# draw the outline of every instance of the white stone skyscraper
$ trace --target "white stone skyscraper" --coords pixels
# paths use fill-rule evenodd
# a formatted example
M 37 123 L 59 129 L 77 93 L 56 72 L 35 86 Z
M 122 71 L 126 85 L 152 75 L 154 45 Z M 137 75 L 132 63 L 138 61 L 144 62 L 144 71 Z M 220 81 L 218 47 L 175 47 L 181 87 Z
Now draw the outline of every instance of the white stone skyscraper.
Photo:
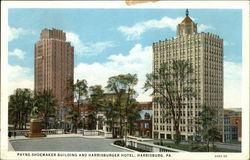
M 180 128 L 181 136 L 183 140 L 193 139 L 193 136 L 198 129 L 195 123 L 195 118 L 202 110 L 202 105 L 205 104 L 210 107 L 213 107 L 217 111 L 218 121 L 218 128 L 222 136 L 223 134 L 223 40 L 217 35 L 210 33 L 198 33 L 197 23 L 196 25 L 189 16 L 188 10 L 186 10 L 186 16 L 182 22 L 177 27 L 177 38 L 172 38 L 169 40 L 160 41 L 153 44 L 153 72 L 163 63 L 175 60 L 186 60 L 191 64 L 194 70 L 193 78 L 197 81 L 193 84 L 193 88 L 197 91 L 195 98 L 181 100 L 184 105 L 181 110 L 181 119 Z M 161 110 L 162 105 L 154 101 L 153 106 L 154 113 L 153 128 L 153 138 L 173 139 L 175 133 L 172 122 L 164 120 Z

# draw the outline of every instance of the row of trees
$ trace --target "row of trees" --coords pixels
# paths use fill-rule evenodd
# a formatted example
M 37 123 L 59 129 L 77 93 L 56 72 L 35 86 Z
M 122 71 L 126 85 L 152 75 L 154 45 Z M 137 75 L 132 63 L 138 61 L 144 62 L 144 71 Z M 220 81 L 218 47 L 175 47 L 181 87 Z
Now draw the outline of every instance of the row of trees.
M 65 104 L 68 109 L 68 114 L 67 116 L 68 120 L 71 120 L 72 126 L 72 132 L 77 133 L 77 128 L 82 127 L 80 111 L 80 107 L 83 101 L 86 103 L 90 104 L 91 109 L 87 116 L 88 119 L 91 119 L 91 122 L 88 127 L 91 129 L 95 129 L 96 123 L 98 119 L 97 114 L 102 111 L 106 117 L 106 122 L 110 127 L 115 137 L 117 133 L 121 137 L 123 137 L 125 130 L 129 128 L 129 131 L 132 132 L 133 125 L 132 121 L 139 118 L 139 114 L 140 110 L 137 106 L 136 97 L 136 93 L 133 87 L 138 83 L 137 74 L 126 74 L 109 77 L 106 88 L 109 92 L 104 94 L 104 90 L 101 85 L 97 85 L 88 87 L 86 80 L 78 80 L 74 85 L 72 80 L 70 81 L 67 89 L 72 90 L 74 94 L 70 97 L 66 97 L 66 101 L 69 101 L 75 98 L 77 106 L 73 103 L 69 104 Z M 10 124 L 14 124 L 14 129 L 26 129 L 26 124 L 30 118 L 30 114 L 33 108 L 36 107 L 38 108 L 39 116 L 45 123 L 45 128 L 47 128 L 48 121 L 49 117 L 55 117 L 55 109 L 56 101 L 51 91 L 50 90 L 46 91 L 46 90 L 41 93 L 35 93 L 29 89 L 17 89 L 14 94 L 9 97 L 9 120 Z M 118 133 L 115 131 L 118 130 Z
M 56 101 L 51 91 L 45 91 L 37 93 L 35 93 L 29 89 L 16 89 L 14 93 L 15 94 L 10 95 L 9 100 L 9 123 L 14 125 L 14 129 L 26 129 L 27 127 L 26 125 L 30 117 L 31 110 L 35 107 L 37 107 L 39 113 L 39 117 L 40 117 L 44 120 L 45 124 L 45 128 L 47 128 L 48 121 L 48 117 L 54 116 L 55 110 L 54 105 L 55 107 Z
M 80 126 L 80 112 L 79 110 L 81 101 L 85 100 L 90 104 L 92 112 L 87 116 L 91 117 L 93 128 L 96 124 L 98 112 L 104 112 L 107 120 L 106 122 L 111 128 L 113 135 L 116 135 L 115 128 L 119 127 L 119 136 L 122 137 L 128 128 L 131 133 L 132 131 L 133 125 L 132 121 L 138 118 L 140 110 L 137 106 L 136 97 L 136 92 L 134 88 L 138 81 L 137 74 L 124 74 L 122 75 L 113 76 L 108 79 L 106 88 L 110 94 L 105 94 L 102 86 L 98 85 L 88 87 L 86 80 L 79 80 L 73 85 L 73 80 L 69 81 L 68 90 L 71 90 L 75 93 L 70 97 L 66 97 L 69 99 L 73 99 L 77 101 L 77 106 L 75 106 L 73 102 L 69 113 L 69 117 L 73 124 L 73 130 L 75 133 Z M 180 126 L 181 109 L 183 105 L 183 99 L 191 99 L 197 95 L 193 84 L 196 82 L 192 66 L 187 61 L 181 60 L 175 60 L 171 63 L 164 63 L 159 66 L 159 68 L 154 70 L 154 72 L 146 75 L 146 81 L 144 87 L 145 91 L 152 90 L 153 101 L 161 105 L 163 118 L 166 120 L 172 120 L 174 127 L 175 134 L 174 138 L 176 143 L 181 142 L 179 124 Z M 20 128 L 24 125 L 26 125 L 28 115 L 32 106 L 37 106 L 46 123 L 48 117 L 53 111 L 53 106 L 55 103 L 53 96 L 50 92 L 45 91 L 32 97 L 31 95 L 31 91 L 26 89 L 17 89 L 14 95 L 11 95 L 9 104 L 11 117 L 15 117 L 12 120 L 16 126 Z M 203 136 L 208 142 L 217 138 L 215 137 L 211 137 L 212 133 L 218 132 L 217 127 L 210 127 L 215 125 L 217 121 L 209 121 L 209 117 L 205 117 L 205 115 L 210 116 L 210 119 L 215 119 L 216 115 L 207 109 L 212 107 L 204 107 L 201 117 L 197 117 L 197 124 L 202 126 Z M 208 114 L 205 112 L 211 112 Z
M 181 115 L 181 108 L 186 104 L 183 104 L 183 99 L 191 99 L 196 96 L 196 91 L 193 85 L 196 81 L 191 64 L 184 60 L 176 60 L 171 63 L 164 63 L 152 73 L 146 75 L 146 81 L 144 87 L 145 91 L 152 90 L 153 101 L 161 105 L 162 111 L 162 117 L 166 120 L 172 120 L 174 127 L 175 135 L 174 137 L 175 143 L 179 143 L 181 139 L 181 133 L 179 128 Z M 92 86 L 89 91 L 93 94 L 89 97 L 89 102 L 93 108 L 93 112 L 92 115 L 96 122 L 96 114 L 100 111 L 106 111 L 107 124 L 112 128 L 112 132 L 114 132 L 115 124 L 119 121 L 120 138 L 124 134 L 123 130 L 129 128 L 130 130 L 134 127 L 132 121 L 138 117 L 139 109 L 135 107 L 137 103 L 135 99 L 136 93 L 133 87 L 138 83 L 137 75 L 127 74 L 125 75 L 121 75 L 110 77 L 106 87 L 110 92 L 114 94 L 115 99 L 109 99 L 103 95 L 104 92 L 101 86 Z M 204 105 L 203 110 L 199 116 L 195 117 L 195 122 L 198 128 L 202 128 L 198 133 L 202 135 L 203 139 L 207 141 L 207 145 L 211 141 L 213 142 L 218 139 L 219 134 L 217 127 L 216 110 L 208 106 Z M 218 134 L 211 134 L 211 132 L 218 133 Z M 78 81 L 82 83 L 87 81 Z M 78 95 L 80 99 L 79 93 Z
M 86 80 L 77 80 L 76 84 L 72 85 L 74 92 L 74 97 L 77 102 L 77 107 L 73 107 L 71 113 L 75 113 L 71 117 L 74 124 L 74 133 L 80 124 L 80 117 L 79 108 L 82 100 L 84 100 L 90 104 L 91 109 L 87 119 L 91 119 L 91 128 L 95 128 L 98 119 L 97 114 L 100 112 L 104 112 L 106 119 L 106 124 L 110 125 L 114 138 L 118 133 L 120 137 L 123 137 L 128 128 L 131 133 L 132 131 L 133 125 L 132 121 L 139 118 L 139 114 L 140 110 L 137 106 L 136 97 L 136 92 L 133 87 L 138 83 L 137 74 L 124 74 L 110 77 L 107 82 L 107 86 L 105 87 L 108 91 L 108 93 L 104 93 L 104 90 L 101 85 L 97 85 L 88 87 Z M 115 132 L 117 128 L 119 133 Z

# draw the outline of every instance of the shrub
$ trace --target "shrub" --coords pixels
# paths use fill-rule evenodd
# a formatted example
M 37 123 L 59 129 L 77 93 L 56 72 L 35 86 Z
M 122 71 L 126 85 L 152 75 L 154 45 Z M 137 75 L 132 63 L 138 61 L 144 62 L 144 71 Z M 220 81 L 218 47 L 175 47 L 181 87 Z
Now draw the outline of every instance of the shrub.
M 214 146 L 213 146 L 211 150 L 211 151 L 218 152 L 220 151 L 218 147 Z
M 174 140 L 175 144 L 179 144 L 181 141 L 181 135 L 179 134 L 174 134 Z
M 116 145 L 118 145 L 124 147 L 125 145 L 125 144 L 124 140 L 118 140 L 113 143 Z
M 127 146 L 127 148 L 137 151 L 142 152 L 149 152 L 151 151 L 147 151 L 139 148 L 136 148 L 132 146 Z

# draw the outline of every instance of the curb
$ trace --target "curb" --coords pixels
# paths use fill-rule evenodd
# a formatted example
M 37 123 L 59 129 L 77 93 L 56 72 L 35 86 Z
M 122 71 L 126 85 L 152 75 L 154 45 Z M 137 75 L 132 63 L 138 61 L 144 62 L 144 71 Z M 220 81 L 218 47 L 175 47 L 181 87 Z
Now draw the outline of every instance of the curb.
M 8 140 L 11 141 L 24 140 L 33 140 L 46 139 L 51 139 L 64 138 L 83 138 L 85 137 L 77 136 L 73 136 L 71 137 L 42 137 L 30 138 L 26 138 L 14 139 Z
M 82 136 L 83 138 L 92 139 L 107 139 L 105 137 L 97 136 Z
M 24 140 L 25 139 L 26 140 L 39 139 L 43 139 L 58 138 L 66 138 L 71 137 L 69 138 L 80 137 L 84 137 L 80 135 L 69 135 L 65 136 L 61 135 L 57 136 L 59 135 L 47 135 L 44 137 L 37 137 L 31 138 L 22 136 L 18 137 L 17 137 L 14 139 L 10 138 L 12 139 L 9 139 L 9 141 L 20 140 Z
M 115 147 L 127 150 L 133 152 L 139 152 L 128 148 L 119 146 L 112 143 L 110 143 L 110 145 Z

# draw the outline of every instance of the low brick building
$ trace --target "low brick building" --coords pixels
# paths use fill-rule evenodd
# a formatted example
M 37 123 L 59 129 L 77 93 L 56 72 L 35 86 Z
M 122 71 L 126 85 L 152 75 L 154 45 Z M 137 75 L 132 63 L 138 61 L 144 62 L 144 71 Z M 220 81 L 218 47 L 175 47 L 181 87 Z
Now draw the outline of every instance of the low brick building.
M 152 108 L 152 102 L 142 102 L 138 104 L 141 109 L 140 115 L 140 119 L 136 120 L 133 122 L 135 127 L 133 131 L 132 137 L 133 136 L 149 138 L 152 138 L 152 117 L 153 113 Z
M 224 141 L 227 142 L 237 141 L 241 141 L 242 133 L 242 115 L 241 108 L 231 108 L 229 109 L 224 109 Z

